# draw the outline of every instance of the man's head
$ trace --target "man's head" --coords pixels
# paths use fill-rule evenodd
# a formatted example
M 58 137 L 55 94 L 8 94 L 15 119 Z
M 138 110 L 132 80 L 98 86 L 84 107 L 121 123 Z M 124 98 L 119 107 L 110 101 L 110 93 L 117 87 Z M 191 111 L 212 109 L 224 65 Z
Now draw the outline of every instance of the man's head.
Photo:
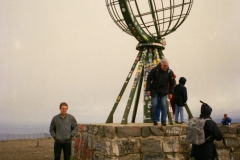
M 60 102 L 60 109 L 61 115 L 66 115 L 68 108 L 68 104 L 66 102 L 62 102 L 61 104 Z
M 186 78 L 182 77 L 179 79 L 179 83 L 183 85 L 185 85 L 186 82 Z
M 167 59 L 166 58 L 162 58 L 161 61 L 160 65 L 161 63 L 161 68 L 164 72 L 165 71 L 169 68 L 169 63 Z
M 228 114 L 224 114 L 224 118 L 227 118 L 228 116 Z
M 207 104 L 203 102 L 201 103 L 203 103 L 201 107 L 201 115 L 200 116 L 204 118 L 210 117 L 212 110 L 212 108 Z

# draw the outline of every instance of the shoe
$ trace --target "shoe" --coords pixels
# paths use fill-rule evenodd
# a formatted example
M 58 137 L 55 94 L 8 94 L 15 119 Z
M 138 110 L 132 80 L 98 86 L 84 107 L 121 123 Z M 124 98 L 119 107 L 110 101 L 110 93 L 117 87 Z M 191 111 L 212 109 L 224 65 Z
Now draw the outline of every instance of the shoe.
M 178 121 L 175 121 L 175 124 L 178 124 Z
M 162 126 L 166 126 L 166 123 L 162 123 Z
M 153 121 L 154 126 L 158 125 L 157 121 Z

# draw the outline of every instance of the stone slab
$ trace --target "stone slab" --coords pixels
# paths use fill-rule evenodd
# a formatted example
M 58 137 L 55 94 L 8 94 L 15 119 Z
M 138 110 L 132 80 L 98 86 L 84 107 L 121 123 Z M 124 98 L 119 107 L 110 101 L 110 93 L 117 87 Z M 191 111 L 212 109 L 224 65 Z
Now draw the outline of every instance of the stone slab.
M 120 138 L 135 137 L 140 137 L 141 135 L 141 127 L 127 126 L 123 126 L 125 127 L 117 127 L 117 136 Z
M 151 136 L 151 134 L 150 127 L 143 127 L 141 128 L 142 132 L 142 137 L 146 138 L 147 137 Z
M 162 152 L 162 140 L 160 139 L 142 139 L 140 140 L 141 142 L 141 146 L 140 151 L 143 152 L 153 152 L 151 153 L 158 152 Z
M 179 141 L 178 137 L 164 137 L 163 140 L 163 151 L 166 152 L 178 152 L 179 150 Z
M 181 126 L 179 125 L 175 125 L 171 126 L 166 126 L 164 134 L 166 136 L 179 136 L 181 133 Z
M 158 153 L 144 153 L 142 159 L 143 160 L 165 160 L 165 154 L 162 152 Z

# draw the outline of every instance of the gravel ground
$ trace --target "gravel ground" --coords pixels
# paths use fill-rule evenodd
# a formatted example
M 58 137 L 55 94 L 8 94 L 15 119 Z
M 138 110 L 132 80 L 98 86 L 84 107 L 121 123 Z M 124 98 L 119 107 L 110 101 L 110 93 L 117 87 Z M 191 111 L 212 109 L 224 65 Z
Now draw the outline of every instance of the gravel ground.
M 54 158 L 53 152 L 54 140 L 52 139 L 32 139 L 28 140 L 14 140 L 4 141 L 0 141 L 0 160 L 53 160 Z M 39 141 L 39 146 L 37 146 L 37 141 Z

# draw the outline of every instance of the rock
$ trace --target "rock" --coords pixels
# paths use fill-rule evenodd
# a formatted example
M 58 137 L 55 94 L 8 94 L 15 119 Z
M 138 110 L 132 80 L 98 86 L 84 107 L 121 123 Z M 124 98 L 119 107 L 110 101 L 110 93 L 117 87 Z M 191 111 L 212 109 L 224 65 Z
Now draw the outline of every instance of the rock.
M 160 139 L 141 139 L 141 146 L 140 151 L 143 152 L 154 152 L 152 153 L 157 152 L 162 152 L 162 140 Z
M 230 125 L 229 129 L 229 133 L 232 134 L 237 134 L 237 130 L 236 127 L 231 127 Z
M 115 138 L 116 134 L 116 128 L 111 126 L 104 126 L 104 131 L 103 135 L 108 138 L 112 138 L 111 139 Z
M 157 126 L 151 126 L 149 127 L 151 132 L 154 136 L 163 136 L 163 130 L 162 132 L 161 127 Z
M 220 131 L 221 129 L 222 134 L 230 132 L 229 131 L 229 127 L 227 126 L 221 125 L 223 126 L 219 126 Z
M 179 150 L 179 141 L 178 137 L 164 137 L 163 140 L 163 151 L 166 152 L 178 152 Z
M 162 152 L 158 152 L 160 153 L 144 153 L 143 156 L 142 160 L 165 160 L 165 154 Z
M 151 133 L 150 128 L 148 127 L 142 127 L 142 137 L 145 137 L 143 138 L 148 137 L 152 134 Z
M 239 147 L 239 142 L 237 138 L 231 137 L 226 137 L 225 140 L 226 147 Z
M 181 132 L 181 126 L 179 125 L 175 125 L 171 126 L 167 126 L 164 134 L 166 136 L 179 136 Z
M 141 127 L 134 127 L 130 126 L 127 126 L 123 127 L 117 127 L 117 136 L 120 138 L 134 137 L 138 137 L 141 136 Z
M 218 157 L 219 160 L 230 160 L 230 150 L 228 149 L 217 149 Z
M 181 129 L 181 135 L 186 135 L 186 127 L 188 126 L 182 126 Z
M 189 153 L 191 149 L 190 146 L 190 144 L 186 142 L 186 136 L 184 135 L 185 136 L 180 136 L 179 139 L 180 150 L 178 151 L 181 153 Z
M 118 160 L 140 160 L 141 158 L 139 154 L 130 154 L 130 155 L 118 157 Z

